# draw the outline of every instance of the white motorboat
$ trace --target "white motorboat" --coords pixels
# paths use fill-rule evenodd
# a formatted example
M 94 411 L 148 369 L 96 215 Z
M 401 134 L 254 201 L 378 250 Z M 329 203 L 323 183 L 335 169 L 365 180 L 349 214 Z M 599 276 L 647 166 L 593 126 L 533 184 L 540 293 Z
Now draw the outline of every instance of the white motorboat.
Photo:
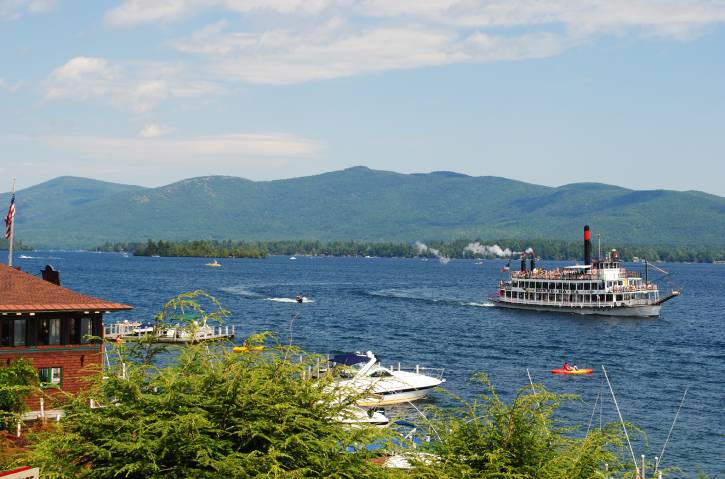
M 334 418 L 337 422 L 351 427 L 372 426 L 383 427 L 388 425 L 390 421 L 383 411 L 363 408 L 355 405 L 351 405 L 342 411 Z
M 364 396 L 357 403 L 361 406 L 381 406 L 408 402 L 425 397 L 429 391 L 445 382 L 443 378 L 443 369 L 416 367 L 414 371 L 402 370 L 400 366 L 388 368 L 380 365 L 376 356 L 369 351 L 365 354 L 358 353 L 337 355 L 330 360 L 338 377 L 333 385 L 336 389 L 345 393 Z

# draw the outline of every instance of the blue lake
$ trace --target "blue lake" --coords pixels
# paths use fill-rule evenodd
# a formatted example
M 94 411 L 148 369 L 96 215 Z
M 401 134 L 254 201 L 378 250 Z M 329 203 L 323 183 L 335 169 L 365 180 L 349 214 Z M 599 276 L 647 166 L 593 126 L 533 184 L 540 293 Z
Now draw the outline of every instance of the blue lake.
M 644 434 L 633 433 L 635 455 L 645 454 L 649 461 L 660 453 L 685 388 L 690 387 L 661 466 L 679 466 L 692 478 L 697 467 L 712 476 L 725 474 L 725 265 L 697 264 L 658 265 L 670 271 L 672 284 L 684 294 L 665 304 L 659 319 L 621 319 L 503 310 L 491 307 L 486 297 L 494 292 L 503 262 L 454 260 L 445 265 L 433 260 L 372 258 L 274 257 L 262 260 L 221 259 L 222 268 L 204 267 L 208 260 L 195 258 L 138 258 L 112 254 L 37 252 L 15 262 L 26 271 L 36 273 L 48 262 L 60 270 L 63 285 L 81 292 L 134 305 L 135 311 L 106 315 L 106 323 L 127 319 L 150 321 L 165 301 L 179 293 L 202 288 L 216 297 L 232 314 L 239 343 L 248 334 L 270 330 L 287 342 L 291 318 L 297 314 L 292 330 L 295 344 L 311 352 L 359 351 L 372 350 L 387 364 L 420 365 L 446 368 L 446 388 L 465 397 L 473 397 L 480 388 L 468 380 L 475 371 L 488 373 L 500 393 L 508 398 L 528 384 L 527 367 L 535 381 L 554 391 L 579 394 L 581 401 L 568 404 L 561 412 L 561 421 L 587 429 L 598 393 L 605 395 L 601 418 L 605 422 L 618 420 L 601 368 L 607 367 L 624 419 L 640 427 Z M 549 371 L 565 362 L 594 368 L 594 375 L 586 377 L 554 377 Z M 312 301 L 301 305 L 283 300 L 300 293 Z M 598 426 L 601 414 L 597 409 L 593 423 Z M 434 396 L 430 401 L 442 403 L 442 396 Z M 560 264 L 543 262 L 544 267 Z

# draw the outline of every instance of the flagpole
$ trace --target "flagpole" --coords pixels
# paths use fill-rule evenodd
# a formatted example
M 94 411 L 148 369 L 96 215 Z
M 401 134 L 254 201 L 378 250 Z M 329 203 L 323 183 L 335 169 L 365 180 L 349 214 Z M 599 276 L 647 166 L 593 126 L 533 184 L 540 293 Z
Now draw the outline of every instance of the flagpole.
M 8 239 L 8 266 L 12 268 L 13 254 L 13 250 L 14 228 L 14 214 L 11 219 L 10 228 L 10 235 Z M 12 189 L 11 195 L 15 195 L 15 188 L 16 178 L 13 178 Z

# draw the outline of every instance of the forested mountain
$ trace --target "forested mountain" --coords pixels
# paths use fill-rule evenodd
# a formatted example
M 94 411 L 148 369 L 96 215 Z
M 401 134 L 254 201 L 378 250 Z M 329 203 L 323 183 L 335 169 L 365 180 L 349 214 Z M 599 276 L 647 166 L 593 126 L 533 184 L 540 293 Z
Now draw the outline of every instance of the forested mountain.
M 149 238 L 173 240 L 196 239 L 297 239 L 387 241 L 442 240 L 461 238 L 531 238 L 579 240 L 583 224 L 591 224 L 594 234 L 601 233 L 610 243 L 665 244 L 725 244 L 725 198 L 694 191 L 682 192 L 663 190 L 639 191 L 589 182 L 552 188 L 498 177 L 473 177 L 455 173 L 403 174 L 356 167 L 314 176 L 272 181 L 252 181 L 240 178 L 217 176 L 192 178 L 154 189 L 64 176 L 17 192 L 17 238 L 37 247 L 89 247 L 108 241 L 142 241 Z M 7 204 L 9 193 L 0 195 L 0 204 Z

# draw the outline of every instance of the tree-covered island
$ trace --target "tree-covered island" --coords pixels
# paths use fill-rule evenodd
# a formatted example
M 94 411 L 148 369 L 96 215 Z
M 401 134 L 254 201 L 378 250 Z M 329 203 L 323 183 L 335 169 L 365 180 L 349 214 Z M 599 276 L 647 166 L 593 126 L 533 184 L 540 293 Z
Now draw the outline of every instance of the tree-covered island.
M 454 259 L 469 258 L 518 257 L 518 253 L 532 247 L 538 257 L 545 260 L 580 260 L 582 253 L 581 242 L 536 239 L 528 240 L 516 240 L 506 239 L 490 241 L 461 239 L 456 241 L 408 242 L 382 242 L 297 240 L 245 241 L 227 240 L 159 241 L 106 243 L 93 250 L 109 252 L 131 252 L 137 256 L 201 257 L 228 258 L 263 258 L 270 255 L 354 256 L 393 257 L 407 258 L 418 257 L 434 258 L 439 256 Z M 725 247 L 706 245 L 628 245 L 602 244 L 602 252 L 616 247 L 625 261 L 640 259 L 649 261 L 682 262 L 709 262 L 725 260 Z

